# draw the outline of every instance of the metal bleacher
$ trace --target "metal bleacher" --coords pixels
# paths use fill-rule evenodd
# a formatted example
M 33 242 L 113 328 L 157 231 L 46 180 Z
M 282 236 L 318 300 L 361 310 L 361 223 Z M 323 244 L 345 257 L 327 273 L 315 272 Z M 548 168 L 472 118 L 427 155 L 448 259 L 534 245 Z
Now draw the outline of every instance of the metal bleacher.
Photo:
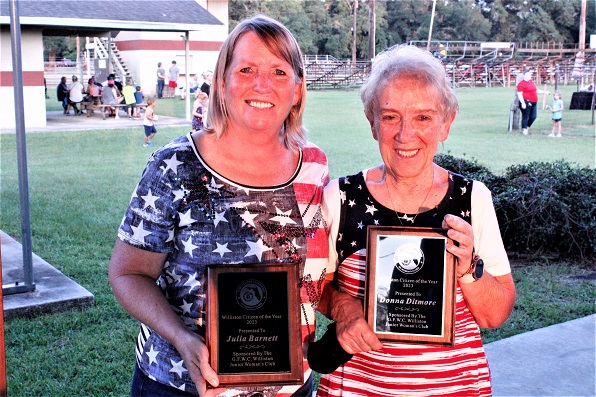
M 429 48 L 445 65 L 446 73 L 453 87 L 472 86 L 509 86 L 515 83 L 517 75 L 527 68 L 533 69 L 540 78 L 540 83 L 554 83 L 555 79 L 567 85 L 577 71 L 576 57 L 578 53 L 578 46 L 574 44 L 552 43 L 477 42 L 465 41 L 431 41 Z M 596 49 L 584 49 L 584 63 L 580 66 L 584 79 L 593 83 L 596 70 Z M 429 43 L 425 41 L 411 41 L 410 45 L 426 48 Z
M 557 81 L 562 84 L 566 85 L 576 81 L 577 73 L 582 73 L 584 84 L 594 83 L 596 71 L 596 49 L 583 49 L 584 63 L 580 65 L 575 61 L 579 51 L 577 44 L 549 43 L 479 42 L 469 41 L 410 41 L 409 44 L 430 50 L 444 65 L 447 76 L 453 87 L 487 87 L 515 85 L 517 76 L 527 68 L 531 68 L 539 78 L 539 82 L 545 84 L 553 84 Z M 370 71 L 370 61 L 360 61 L 340 60 L 328 55 L 306 55 L 305 59 L 307 84 L 309 88 L 317 89 L 334 88 L 348 88 L 361 85 Z
M 306 80 L 308 88 L 317 88 L 321 89 L 328 88 L 348 88 L 362 84 L 370 71 L 370 62 L 364 61 L 351 62 L 346 60 L 342 61 L 328 55 L 321 56 L 319 55 L 305 55 Z

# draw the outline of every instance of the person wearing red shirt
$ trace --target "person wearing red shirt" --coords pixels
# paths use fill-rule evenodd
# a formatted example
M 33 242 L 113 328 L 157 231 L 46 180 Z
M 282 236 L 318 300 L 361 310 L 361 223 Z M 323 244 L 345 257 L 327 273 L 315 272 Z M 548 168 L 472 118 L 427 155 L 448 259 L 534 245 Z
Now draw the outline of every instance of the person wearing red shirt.
M 517 93 L 520 103 L 520 109 L 522 113 L 522 132 L 524 135 L 528 135 L 528 130 L 531 126 L 537 117 L 537 110 L 538 94 L 541 93 L 549 94 L 549 91 L 538 90 L 535 84 L 532 80 L 532 70 L 527 70 L 524 74 L 524 78 L 517 86 Z

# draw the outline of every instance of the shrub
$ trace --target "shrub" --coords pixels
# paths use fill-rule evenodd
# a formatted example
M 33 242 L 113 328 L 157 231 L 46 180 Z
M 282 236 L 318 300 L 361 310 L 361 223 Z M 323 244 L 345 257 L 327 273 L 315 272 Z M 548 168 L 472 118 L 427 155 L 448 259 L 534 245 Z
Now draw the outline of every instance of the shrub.
M 455 157 L 448 154 L 437 154 L 434 159 L 435 163 L 446 169 L 472 179 L 481 181 L 487 185 L 490 189 L 493 182 L 496 177 L 488 168 L 478 164 L 476 160 L 469 160 Z
M 596 204 L 596 173 L 595 169 L 575 167 L 565 161 L 548 163 L 540 162 L 511 166 L 506 170 L 503 183 L 493 186 L 493 198 L 506 249 L 535 256 L 545 253 L 557 253 L 562 256 L 578 257 L 582 258 L 591 257 L 594 253 L 596 222 L 595 214 Z
M 545 254 L 584 259 L 593 257 L 595 253 L 596 207 L 596 170 L 575 166 L 563 160 L 549 163 L 536 162 L 508 167 L 503 176 L 496 176 L 475 161 L 461 159 L 448 155 L 437 155 L 434 162 L 449 170 L 483 182 L 493 192 L 493 200 L 505 247 L 508 251 L 535 257 Z

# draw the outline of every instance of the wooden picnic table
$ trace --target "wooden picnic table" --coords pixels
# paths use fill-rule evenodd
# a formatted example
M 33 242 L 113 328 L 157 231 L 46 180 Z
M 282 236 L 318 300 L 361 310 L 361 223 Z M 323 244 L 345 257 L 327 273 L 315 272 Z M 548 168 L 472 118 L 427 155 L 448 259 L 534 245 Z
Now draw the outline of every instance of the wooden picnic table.
M 86 108 L 87 113 L 87 117 L 89 117 L 93 114 L 94 110 L 100 111 L 104 120 L 107 118 L 106 113 L 106 107 L 116 107 L 117 113 L 121 107 L 126 107 L 127 105 L 122 103 L 115 105 L 107 105 L 101 103 L 101 96 L 92 96 L 92 100 L 89 102 L 81 102 L 81 110 Z M 144 110 L 148 104 L 144 103 L 142 104 L 137 104 L 134 106 Z

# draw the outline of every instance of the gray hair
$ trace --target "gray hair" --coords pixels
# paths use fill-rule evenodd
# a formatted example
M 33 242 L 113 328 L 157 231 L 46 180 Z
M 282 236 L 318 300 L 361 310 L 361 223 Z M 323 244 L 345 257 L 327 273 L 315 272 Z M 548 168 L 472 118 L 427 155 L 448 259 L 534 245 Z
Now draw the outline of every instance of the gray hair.
M 304 67 L 302 53 L 296 40 L 290 31 L 276 20 L 263 16 L 255 16 L 255 17 L 241 21 L 229 35 L 222 45 L 214 71 L 213 80 L 210 91 L 209 124 L 205 130 L 209 133 L 214 133 L 219 137 L 226 131 L 228 120 L 228 108 L 223 96 L 224 80 L 232 60 L 237 43 L 246 32 L 253 32 L 262 40 L 271 52 L 290 64 L 296 77 L 296 82 L 301 84 L 301 93 L 299 101 L 292 108 L 280 132 L 280 138 L 288 148 L 295 148 L 302 147 L 306 141 L 306 130 L 302 122 L 302 116 L 305 108 L 306 92 L 306 82 L 304 76 Z
M 371 72 L 367 80 L 361 88 L 360 93 L 367 119 L 372 122 L 374 118 L 374 111 L 377 105 L 378 94 L 389 82 L 398 78 L 415 78 L 423 84 L 432 86 L 436 89 L 442 102 L 442 112 L 446 118 L 458 110 L 458 101 L 446 78 L 445 71 L 442 63 L 429 52 L 414 46 L 404 45 L 399 45 L 387 49 L 377 55 L 373 60 Z

